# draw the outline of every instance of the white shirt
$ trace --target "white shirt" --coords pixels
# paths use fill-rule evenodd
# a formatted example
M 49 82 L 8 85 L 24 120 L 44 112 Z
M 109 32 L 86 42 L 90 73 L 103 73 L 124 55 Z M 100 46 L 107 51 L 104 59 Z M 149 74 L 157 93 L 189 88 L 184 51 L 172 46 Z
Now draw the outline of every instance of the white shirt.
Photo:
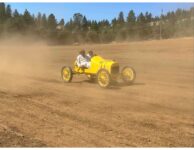
M 87 58 L 83 57 L 82 55 L 78 55 L 77 58 L 77 64 L 80 68 L 80 66 L 85 66 L 86 62 L 87 64 L 88 62 Z
M 91 59 L 91 58 L 90 54 L 87 54 L 86 57 L 89 62 Z

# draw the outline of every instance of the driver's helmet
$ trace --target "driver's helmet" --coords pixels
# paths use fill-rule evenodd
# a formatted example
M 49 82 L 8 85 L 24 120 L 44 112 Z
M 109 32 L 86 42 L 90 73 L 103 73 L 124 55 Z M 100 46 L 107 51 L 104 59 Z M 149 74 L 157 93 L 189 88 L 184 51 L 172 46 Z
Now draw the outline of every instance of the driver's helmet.
M 85 56 L 85 50 L 81 50 L 79 53 L 80 55 Z
M 92 57 L 94 54 L 92 50 L 88 51 L 88 54 Z

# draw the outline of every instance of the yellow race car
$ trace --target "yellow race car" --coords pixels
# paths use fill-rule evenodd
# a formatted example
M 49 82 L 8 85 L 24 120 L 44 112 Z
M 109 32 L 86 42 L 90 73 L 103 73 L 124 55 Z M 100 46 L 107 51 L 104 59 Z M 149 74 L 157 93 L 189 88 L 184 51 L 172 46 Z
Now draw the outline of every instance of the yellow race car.
M 92 81 L 97 81 L 100 87 L 106 88 L 110 86 L 111 84 L 112 83 L 116 81 L 121 77 L 123 81 L 127 84 L 131 84 L 134 82 L 136 75 L 136 74 L 133 68 L 127 66 L 122 69 L 120 74 L 120 72 L 119 63 L 115 61 L 111 60 L 104 59 L 100 56 L 96 55 L 92 57 L 90 63 L 90 68 L 88 68 L 78 67 L 78 66 L 75 60 L 73 67 L 73 68 L 66 66 L 62 67 L 61 73 L 62 79 L 65 82 L 71 82 L 73 77 L 73 75 L 80 74 L 88 75 L 86 76 Z

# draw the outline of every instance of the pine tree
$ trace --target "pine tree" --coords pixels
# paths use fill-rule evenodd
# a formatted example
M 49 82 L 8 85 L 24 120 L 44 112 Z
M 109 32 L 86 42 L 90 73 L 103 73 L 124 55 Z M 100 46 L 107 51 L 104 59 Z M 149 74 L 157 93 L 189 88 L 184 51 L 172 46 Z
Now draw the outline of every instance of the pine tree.
M 0 24 L 3 24 L 5 22 L 6 18 L 5 5 L 4 3 L 0 3 Z
M 98 21 L 94 21 L 94 19 L 91 23 L 91 30 L 92 30 L 96 32 L 98 32 L 99 28 L 99 26 L 97 22 Z
M 124 16 L 123 12 L 120 12 L 118 18 L 118 22 L 121 26 L 122 25 L 125 23 Z
M 147 12 L 145 14 L 145 22 L 148 23 L 152 21 L 152 14 Z
M 12 11 L 10 5 L 7 5 L 6 10 L 5 14 L 6 12 L 6 17 L 9 18 L 13 17 L 12 16 Z
M 42 14 L 39 12 L 36 19 L 36 25 L 40 28 L 42 25 Z
M 128 36 L 131 38 L 133 38 L 134 34 L 135 36 L 136 30 L 135 32 L 136 28 L 135 30 L 136 22 L 136 18 L 135 14 L 133 10 L 130 10 L 129 14 L 128 12 L 127 20 L 127 24 Z
M 15 9 L 13 13 L 13 16 L 11 24 L 9 28 L 10 30 L 10 32 L 14 32 L 23 33 L 25 28 L 25 24 L 24 21 L 23 16 L 19 14 L 17 10 Z
M 75 13 L 73 16 L 73 22 L 74 28 L 74 32 L 78 32 L 77 33 L 81 31 L 81 27 L 83 23 L 83 15 L 79 13 Z
M 57 23 L 56 19 L 54 15 L 55 14 L 51 14 L 48 16 L 48 20 L 47 24 L 48 28 L 47 33 L 48 33 L 48 37 L 51 43 L 56 43 L 57 41 L 57 30 L 56 32 Z
M 83 32 L 87 32 L 88 30 L 88 22 L 85 16 L 83 18 L 82 26 L 82 30 Z
M 56 28 L 57 24 L 54 14 L 50 14 L 48 17 L 48 28 L 50 31 L 54 31 Z
M 28 10 L 26 9 L 23 15 L 23 19 L 27 29 L 28 27 L 33 25 L 34 21 L 33 22 L 33 18 Z
M 59 25 L 64 26 L 65 22 L 64 23 L 64 19 L 61 19 L 59 23 Z
M 13 14 L 14 19 L 15 18 L 19 17 L 19 14 L 17 10 L 15 10 Z
M 48 28 L 48 22 L 47 18 L 45 14 L 43 14 L 42 17 L 41 21 L 42 23 L 43 28 L 46 29 Z
M 193 26 L 194 22 L 193 18 L 194 14 L 194 7 L 190 8 L 190 10 L 177 9 L 176 11 L 169 12 L 161 16 L 157 16 L 153 17 L 151 13 L 147 12 L 144 14 L 140 13 L 137 18 L 133 10 L 130 10 L 125 20 L 123 11 L 119 13 L 118 18 L 114 18 L 110 23 L 108 20 L 95 21 L 97 20 L 88 20 L 86 17 L 79 13 L 74 14 L 72 19 L 71 19 L 65 24 L 64 18 L 60 20 L 58 25 L 54 14 L 50 14 L 48 18 L 45 14 L 38 13 L 38 16 L 31 15 L 29 11 L 25 10 L 24 14 L 19 14 L 17 10 L 12 11 L 11 6 L 4 3 L 0 3 L 0 35 L 4 32 L 11 33 L 17 32 L 22 34 L 28 32 L 33 33 L 45 39 L 53 41 L 60 44 L 78 42 L 106 42 L 110 42 L 114 40 L 118 40 L 122 41 L 128 38 L 134 39 L 137 35 L 142 39 L 157 38 L 160 30 L 159 25 L 161 19 L 162 21 L 162 38 L 170 38 L 174 36 L 193 36 Z M 63 30 L 58 30 L 58 26 L 63 27 Z

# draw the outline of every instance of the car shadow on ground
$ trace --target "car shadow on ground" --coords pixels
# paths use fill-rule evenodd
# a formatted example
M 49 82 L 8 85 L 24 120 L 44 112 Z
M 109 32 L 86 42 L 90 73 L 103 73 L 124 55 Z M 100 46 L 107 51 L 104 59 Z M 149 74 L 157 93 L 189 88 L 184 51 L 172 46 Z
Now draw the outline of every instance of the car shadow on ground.
M 145 85 L 145 83 L 136 82 L 131 84 L 126 84 L 122 82 L 116 82 L 112 84 L 109 88 L 110 89 L 121 89 L 125 87 L 135 86 L 139 85 L 137 86 Z
M 117 90 L 121 89 L 125 87 L 133 86 L 137 86 L 138 84 L 138 86 L 145 85 L 145 83 L 135 82 L 129 85 L 124 83 L 125 82 L 116 82 L 112 83 L 110 87 L 106 89 L 113 89 Z M 40 77 L 33 77 L 27 76 L 28 78 L 39 81 L 50 83 L 56 83 L 60 84 L 61 82 L 60 80 L 52 79 L 47 79 Z M 95 81 L 93 81 L 85 79 L 86 80 L 76 81 L 72 81 L 71 84 L 85 84 L 83 83 L 92 84 L 96 84 L 94 85 L 98 86 L 98 83 Z
M 112 83 L 110 87 L 106 89 L 117 89 L 118 90 L 123 88 L 124 87 L 136 86 L 140 86 L 145 85 L 145 83 L 137 82 L 135 82 L 129 85 L 122 82 L 116 82 Z M 98 83 L 93 81 L 87 80 L 84 80 L 80 81 L 74 81 L 71 83 L 75 83 L 76 85 L 76 83 L 80 84 L 85 83 L 92 84 L 96 84 L 98 87 Z

